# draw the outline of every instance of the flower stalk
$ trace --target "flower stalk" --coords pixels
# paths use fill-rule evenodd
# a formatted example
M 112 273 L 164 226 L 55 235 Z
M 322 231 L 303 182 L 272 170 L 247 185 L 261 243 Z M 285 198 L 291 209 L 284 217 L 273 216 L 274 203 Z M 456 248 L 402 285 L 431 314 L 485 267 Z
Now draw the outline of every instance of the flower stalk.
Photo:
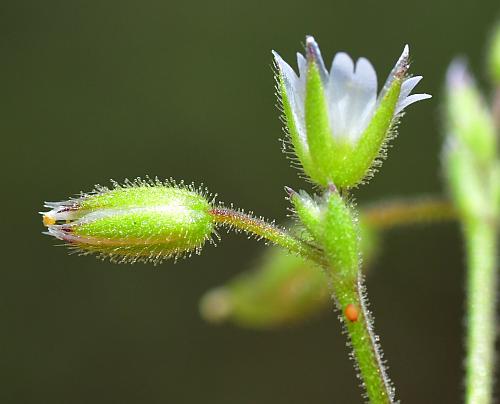
M 486 404 L 492 402 L 493 382 L 495 362 L 495 342 L 497 330 L 496 323 L 496 315 L 497 265 L 496 260 L 498 237 L 495 224 L 480 221 L 473 223 L 464 224 L 464 237 L 466 241 L 468 274 L 467 275 L 467 288 L 468 292 L 467 305 L 467 325 L 466 344 L 468 352 L 466 360 L 466 403 L 473 404 Z
M 220 206 L 212 208 L 210 212 L 215 223 L 219 225 L 224 225 L 233 230 L 240 231 L 256 236 L 259 239 L 264 239 L 283 248 L 291 253 L 321 265 L 325 265 L 325 261 L 321 253 L 318 249 L 304 241 L 292 235 L 286 230 L 277 226 L 273 223 L 267 221 L 261 217 L 257 218 L 240 210 Z

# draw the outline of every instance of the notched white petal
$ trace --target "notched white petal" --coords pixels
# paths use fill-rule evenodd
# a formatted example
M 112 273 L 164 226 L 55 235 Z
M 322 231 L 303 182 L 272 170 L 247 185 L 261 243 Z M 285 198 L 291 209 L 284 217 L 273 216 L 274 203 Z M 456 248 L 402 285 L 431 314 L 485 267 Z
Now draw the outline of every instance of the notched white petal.
M 333 60 L 332 65 L 330 72 L 331 80 L 336 84 L 341 84 L 347 81 L 351 81 L 354 74 L 354 62 L 348 54 L 344 52 L 340 52 L 335 55 Z
M 330 76 L 330 80 L 327 93 L 329 98 L 330 112 L 330 121 L 332 130 L 334 136 L 345 136 L 349 138 L 353 141 L 356 141 L 366 127 L 373 114 L 376 102 L 377 94 L 377 79 L 375 70 L 370 62 L 365 58 L 359 58 L 354 69 L 354 61 L 345 53 L 341 52 L 337 53 L 333 61 Z
M 362 57 L 357 60 L 355 72 L 356 82 L 359 83 L 360 87 L 363 87 L 367 93 L 372 93 L 376 96 L 377 88 L 377 78 L 375 70 L 373 66 L 368 59 Z

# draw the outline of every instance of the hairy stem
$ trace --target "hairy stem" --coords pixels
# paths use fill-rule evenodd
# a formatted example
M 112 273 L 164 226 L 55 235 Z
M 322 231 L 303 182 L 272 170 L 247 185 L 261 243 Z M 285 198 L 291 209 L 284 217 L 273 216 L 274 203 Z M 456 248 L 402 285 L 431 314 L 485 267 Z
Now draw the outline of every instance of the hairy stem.
M 392 403 L 394 393 L 384 369 L 376 338 L 372 330 L 372 321 L 365 302 L 365 293 L 361 274 L 359 270 L 359 248 L 357 241 L 357 228 L 349 210 L 339 198 L 341 204 L 339 216 L 346 215 L 347 223 L 343 223 L 348 227 L 343 235 L 342 222 L 339 229 L 335 230 L 335 234 L 330 234 L 324 244 L 324 252 L 293 236 L 286 231 L 264 220 L 230 208 L 219 207 L 211 209 L 211 214 L 216 222 L 263 238 L 286 249 L 292 253 L 299 255 L 320 265 L 331 275 L 335 301 L 337 306 L 342 312 L 341 317 L 348 333 L 353 352 L 366 393 L 371 403 L 376 404 L 385 404 Z M 356 246 L 353 250 L 351 240 Z M 348 228 L 352 223 L 353 229 Z
M 496 321 L 496 296 L 497 280 L 495 259 L 497 254 L 496 248 L 497 238 L 495 224 L 487 221 L 474 220 L 464 226 L 464 231 L 467 247 L 468 272 L 467 287 L 467 312 L 468 324 L 466 341 L 467 347 L 466 372 L 466 403 L 473 404 L 486 404 L 491 402 L 494 373 Z
M 394 391 L 386 374 L 381 357 L 380 349 L 373 332 L 372 323 L 366 302 L 366 295 L 362 281 L 362 276 L 360 268 L 360 251 L 359 228 L 357 214 L 353 207 L 336 191 L 329 191 L 326 197 L 325 212 L 322 222 L 322 231 L 317 234 L 329 263 L 329 273 L 331 277 L 334 296 L 338 309 L 341 310 L 341 318 L 346 327 L 361 381 L 368 398 L 372 404 L 387 404 L 393 401 Z
M 284 229 L 279 227 L 272 223 L 268 222 L 261 218 L 257 218 L 241 211 L 223 207 L 212 208 L 210 212 L 216 222 L 228 226 L 237 230 L 245 232 L 267 240 L 285 249 L 294 254 L 310 260 L 325 267 L 326 263 L 321 251 L 302 240 L 295 237 Z
M 374 335 L 372 321 L 370 314 L 366 306 L 365 300 L 366 296 L 363 283 L 362 275 L 359 275 L 355 283 L 334 282 L 334 291 L 337 304 L 342 311 L 341 317 L 347 329 L 354 356 L 367 396 L 371 403 L 376 404 L 385 404 L 393 402 L 394 390 L 386 373 L 382 362 L 382 358 L 376 336 Z

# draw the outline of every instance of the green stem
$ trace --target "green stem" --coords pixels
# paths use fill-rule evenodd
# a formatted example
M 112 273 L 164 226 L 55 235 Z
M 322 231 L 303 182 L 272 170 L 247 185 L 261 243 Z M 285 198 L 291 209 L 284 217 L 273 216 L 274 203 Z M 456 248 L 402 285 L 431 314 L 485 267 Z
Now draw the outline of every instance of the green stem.
M 365 302 L 366 296 L 360 266 L 360 254 L 359 231 L 357 214 L 352 206 L 336 191 L 329 191 L 325 208 L 325 214 L 322 221 L 322 231 L 316 235 L 324 248 L 325 255 L 329 262 L 329 273 L 331 277 L 333 290 L 338 309 L 342 312 L 341 318 L 346 327 L 353 350 L 353 355 L 356 361 L 366 394 L 372 404 L 387 404 L 393 402 L 394 391 L 386 374 L 381 357 L 380 349 L 373 332 L 372 321 Z
M 495 93 L 494 100 L 493 98 L 492 114 L 494 122 L 497 128 L 500 128 L 500 86 L 499 84 L 496 88 Z
M 359 275 L 355 283 L 333 282 L 335 295 L 337 304 L 342 311 L 342 319 L 347 329 L 353 352 L 363 383 L 367 395 L 371 403 L 376 404 L 387 404 L 393 402 L 394 390 L 386 373 L 383 365 L 378 343 L 374 334 L 371 316 L 366 306 L 365 299 L 366 297 L 363 282 L 362 275 Z M 354 320 L 351 313 L 345 308 L 352 307 L 357 311 L 357 319 Z
M 377 343 L 372 330 L 372 322 L 365 301 L 365 293 L 359 268 L 359 247 L 357 243 L 357 228 L 353 219 L 340 197 L 341 204 L 339 217 L 347 213 L 348 228 L 352 224 L 355 228 L 346 230 L 345 234 L 338 237 L 329 237 L 324 246 L 324 252 L 291 235 L 287 231 L 261 219 L 233 209 L 219 207 L 212 209 L 211 214 L 217 223 L 261 237 L 321 266 L 332 276 L 332 282 L 335 300 L 338 308 L 343 312 L 342 318 L 348 332 L 354 355 L 368 398 L 372 404 L 387 404 L 392 403 L 394 393 L 384 369 Z M 348 306 L 352 308 L 356 314 L 355 319 L 345 311 Z M 336 230 L 336 234 L 342 233 L 342 227 Z M 356 247 L 352 249 L 353 241 Z
M 452 220 L 457 218 L 457 212 L 453 205 L 447 200 L 437 197 L 420 197 L 409 199 L 394 199 L 364 206 L 361 212 L 361 217 L 364 222 L 380 230 L 401 226 L 405 226 L 417 224 L 447 221 Z
M 467 311 L 468 325 L 466 342 L 468 355 L 466 361 L 466 403 L 473 404 L 486 404 L 491 402 L 494 373 L 496 318 L 495 310 L 497 281 L 495 260 L 497 252 L 496 248 L 497 238 L 495 224 L 485 220 L 471 220 L 464 227 L 464 231 L 467 247 L 468 270 Z
M 286 230 L 266 221 L 261 218 L 257 218 L 241 211 L 223 207 L 212 208 L 210 212 L 216 223 L 228 226 L 237 230 L 245 232 L 267 240 L 287 250 L 291 253 L 325 266 L 326 264 L 321 251 L 307 243 L 293 236 Z

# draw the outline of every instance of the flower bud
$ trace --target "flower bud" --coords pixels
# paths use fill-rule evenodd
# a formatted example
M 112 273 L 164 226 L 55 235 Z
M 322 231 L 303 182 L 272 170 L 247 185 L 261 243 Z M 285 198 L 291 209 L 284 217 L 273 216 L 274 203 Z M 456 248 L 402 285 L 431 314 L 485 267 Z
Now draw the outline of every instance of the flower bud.
M 321 224 L 324 218 L 325 209 L 324 208 L 327 193 L 321 196 L 315 195 L 311 196 L 306 192 L 302 190 L 298 192 L 293 191 L 291 188 L 286 187 L 285 189 L 289 195 L 289 199 L 293 206 L 296 214 L 300 220 L 301 223 L 314 238 L 319 238 L 322 230 Z
M 488 165 L 495 158 L 497 138 L 493 118 L 486 103 L 483 98 L 467 68 L 466 63 L 462 60 L 458 59 L 453 61 L 448 69 L 446 78 L 448 127 L 447 130 L 455 136 L 457 141 L 461 142 L 472 154 L 477 161 L 483 165 Z
M 237 276 L 226 285 L 211 290 L 204 295 L 200 303 L 200 310 L 203 317 L 210 322 L 218 323 L 229 320 L 242 327 L 248 328 L 263 329 L 275 328 L 299 322 L 322 311 L 328 306 L 329 296 L 327 278 L 323 271 L 300 257 L 292 255 L 276 247 L 271 247 L 266 252 L 259 268 L 244 273 Z
M 297 53 L 299 75 L 274 51 L 278 74 L 278 93 L 281 100 L 289 137 L 295 153 L 305 172 L 315 183 L 325 187 L 332 182 L 339 188 L 349 188 L 357 185 L 373 173 L 372 168 L 377 158 L 384 156 L 385 147 L 394 125 L 404 108 L 413 103 L 431 97 L 426 94 L 409 94 L 423 77 L 406 78 L 408 66 L 409 51 L 407 45 L 380 92 L 377 96 L 377 77 L 374 68 L 366 58 L 359 58 L 355 64 L 347 54 L 342 52 L 335 55 L 330 72 L 326 69 L 318 46 L 313 37 L 306 37 L 306 57 Z
M 48 228 L 47 234 L 55 237 L 83 254 L 96 253 L 101 257 L 120 262 L 134 262 L 138 261 L 158 263 L 169 257 L 175 257 L 192 252 L 199 253 L 205 241 L 210 239 L 214 226 L 210 212 L 212 206 L 204 194 L 199 192 L 192 186 L 186 187 L 177 185 L 173 182 L 162 183 L 158 181 L 152 182 L 137 180 L 122 186 L 115 184 L 115 188 L 97 187 L 95 192 L 83 195 L 79 198 L 55 203 L 46 203 L 45 207 L 52 208 L 47 212 L 43 212 L 43 222 Z

